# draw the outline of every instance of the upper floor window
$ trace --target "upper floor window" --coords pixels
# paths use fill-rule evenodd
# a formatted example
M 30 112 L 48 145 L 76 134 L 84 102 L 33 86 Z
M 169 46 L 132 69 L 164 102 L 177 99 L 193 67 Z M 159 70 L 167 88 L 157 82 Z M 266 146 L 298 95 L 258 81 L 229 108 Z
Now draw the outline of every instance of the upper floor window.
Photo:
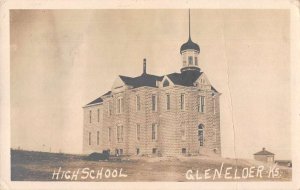
M 92 120 L 92 111 L 90 109 L 89 114 L 89 121 L 91 124 Z
M 118 97 L 117 100 L 117 104 L 116 109 L 117 107 L 116 113 L 119 114 L 123 112 L 123 98 L 122 97 Z
M 108 112 L 108 116 L 111 116 L 112 114 L 112 108 L 111 101 L 109 101 L 107 105 L 108 106 L 107 110 Z
M 141 107 L 140 97 L 138 94 L 136 97 L 136 111 L 140 111 Z
M 122 125 L 118 125 L 117 128 L 117 142 L 123 142 L 123 126 Z
M 191 65 L 193 64 L 193 57 L 192 56 L 188 56 L 188 64 Z
M 152 95 L 152 111 L 157 111 L 157 95 Z
M 186 140 L 186 125 L 182 125 L 181 128 L 181 138 L 182 140 Z
M 180 108 L 181 110 L 185 110 L 185 94 L 181 94 L 180 99 Z
M 166 109 L 169 110 L 170 110 L 170 94 L 167 94 L 166 97 Z
M 205 111 L 205 96 L 199 96 L 199 99 L 198 112 L 204 113 Z
M 140 139 L 140 124 L 137 124 L 136 127 L 136 140 L 139 141 Z
M 198 57 L 195 57 L 195 65 L 198 66 Z
M 156 124 L 152 124 L 152 140 L 155 141 L 156 141 L 158 136 L 157 135 L 158 125 Z
M 89 132 L 88 135 L 88 142 L 90 146 L 91 144 L 91 132 Z
M 213 114 L 216 114 L 216 100 L 213 96 Z

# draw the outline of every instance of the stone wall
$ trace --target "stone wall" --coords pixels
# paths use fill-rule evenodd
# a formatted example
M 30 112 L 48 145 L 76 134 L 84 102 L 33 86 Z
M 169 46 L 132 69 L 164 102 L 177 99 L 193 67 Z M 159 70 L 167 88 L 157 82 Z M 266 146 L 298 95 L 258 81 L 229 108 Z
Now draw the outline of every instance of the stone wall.
M 221 155 L 220 122 L 219 94 L 215 93 L 214 96 L 210 88 L 174 86 L 169 86 L 164 88 L 142 87 L 133 89 L 127 88 L 120 92 L 104 97 L 101 105 L 92 106 L 84 108 L 84 124 L 83 147 L 84 153 L 89 153 L 95 151 L 101 152 L 108 149 L 114 154 L 116 149 L 123 149 L 123 154 L 130 155 L 136 155 L 139 148 L 139 155 L 151 155 L 153 148 L 157 148 L 157 154 L 166 155 L 181 155 L 184 148 L 186 150 L 185 154 L 205 154 L 208 152 L 214 152 Z M 200 95 L 205 96 L 206 108 L 204 113 L 198 113 L 198 104 Z M 204 142 L 203 146 L 199 146 L 198 135 L 198 128 L 199 124 L 203 124 L 204 128 Z M 119 114 L 116 113 L 116 102 L 119 97 L 123 97 L 123 112 Z M 123 126 L 123 142 L 118 142 L 116 138 L 117 134 L 116 130 L 118 125 Z M 152 124 L 158 124 L 158 140 L 152 140 Z M 152 111 L 152 94 L 158 95 L 158 104 L 157 111 Z M 185 109 L 181 110 L 180 104 L 181 94 L 185 94 Z M 140 98 L 141 106 L 140 110 L 136 110 L 136 98 L 137 94 Z M 170 94 L 170 110 L 167 110 L 166 94 Z M 137 139 L 136 128 L 137 124 L 140 124 L 140 140 Z M 88 145 L 88 133 L 92 132 L 92 144 Z M 100 144 L 97 145 L 96 140 L 97 130 L 100 134 Z M 97 112 L 98 108 L 102 114 L 99 123 L 97 119 Z M 92 110 L 92 123 L 89 122 L 89 111 Z M 111 131 L 111 138 L 109 141 L 109 127 Z M 213 100 L 215 98 L 215 111 Z M 109 112 L 109 101 L 111 106 Z M 186 132 L 183 138 L 183 131 Z

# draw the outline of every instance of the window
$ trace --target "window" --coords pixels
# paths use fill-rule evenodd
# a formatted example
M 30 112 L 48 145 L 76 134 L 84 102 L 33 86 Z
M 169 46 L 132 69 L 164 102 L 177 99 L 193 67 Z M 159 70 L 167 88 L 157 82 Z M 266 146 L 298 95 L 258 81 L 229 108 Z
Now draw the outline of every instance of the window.
M 110 100 L 108 103 L 108 116 L 111 116 L 112 114 L 112 106 Z
M 89 114 L 89 121 L 91 124 L 92 118 L 92 111 L 90 109 Z
M 187 56 L 183 55 L 183 63 L 185 67 L 186 65 L 186 57 Z
M 205 111 L 205 96 L 199 96 L 199 99 L 198 112 L 204 113 Z
M 91 144 L 91 132 L 89 132 L 88 140 L 89 144 L 90 146 Z
M 167 94 L 166 97 L 166 109 L 169 110 L 170 110 L 170 94 Z
M 213 114 L 216 114 L 216 100 L 213 96 Z
M 117 108 L 116 112 L 117 114 L 121 114 L 123 111 L 123 99 L 124 98 L 120 97 L 118 98 L 117 99 Z
M 164 80 L 163 85 L 163 87 L 165 87 L 169 86 L 169 81 L 168 80 Z
M 136 127 L 136 140 L 139 141 L 140 139 L 140 124 L 137 124 Z
M 198 59 L 199 58 L 195 57 L 195 65 L 199 66 L 198 65 Z
M 119 149 L 119 154 L 122 155 L 123 155 L 123 149 Z
M 121 126 L 117 126 L 117 142 L 123 142 L 123 126 L 119 125 Z
M 153 148 L 152 150 L 152 154 L 156 154 L 157 152 L 157 148 Z
M 181 128 L 181 138 L 182 140 L 186 140 L 186 127 L 184 124 Z
M 100 143 L 100 140 L 99 142 L 100 138 L 99 140 L 100 135 L 98 130 L 97 132 L 97 145 L 101 144 Z
M 193 64 L 193 57 L 192 56 L 188 56 L 188 64 L 191 65 Z
M 214 131 L 215 142 L 217 142 L 217 128 L 215 126 Z
M 140 149 L 138 147 L 136 150 L 136 154 L 139 155 L 140 151 Z
M 185 110 L 185 94 L 181 94 L 180 101 L 180 108 L 181 110 Z
M 182 148 L 182 154 L 186 154 L 186 148 Z
M 140 97 L 138 94 L 136 97 L 136 111 L 140 111 L 141 107 L 140 101 Z
M 152 111 L 157 111 L 157 96 L 156 95 L 152 95 Z
M 198 127 L 198 137 L 199 145 L 202 146 L 204 145 L 204 127 L 201 123 Z
M 108 128 L 108 140 L 110 143 L 111 139 L 111 128 Z
M 100 110 L 98 108 L 97 113 L 97 119 L 99 123 L 100 120 Z
M 156 141 L 157 139 L 157 124 L 152 124 L 152 141 Z

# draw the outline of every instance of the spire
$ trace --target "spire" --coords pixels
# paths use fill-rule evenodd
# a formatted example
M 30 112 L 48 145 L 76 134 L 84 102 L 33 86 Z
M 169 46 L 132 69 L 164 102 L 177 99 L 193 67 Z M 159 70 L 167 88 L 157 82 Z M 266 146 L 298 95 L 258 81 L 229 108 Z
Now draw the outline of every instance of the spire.
M 143 74 L 146 74 L 146 58 L 144 58 L 143 61 Z
M 190 30 L 190 8 L 189 11 L 189 41 L 191 39 Z
M 180 53 L 182 54 L 182 52 L 188 49 L 192 49 L 197 51 L 200 52 L 200 48 L 198 44 L 194 43 L 191 39 L 191 28 L 190 19 L 191 21 L 190 16 L 190 8 L 189 10 L 189 19 L 188 17 L 189 21 L 189 38 L 187 42 L 182 45 L 180 49 Z

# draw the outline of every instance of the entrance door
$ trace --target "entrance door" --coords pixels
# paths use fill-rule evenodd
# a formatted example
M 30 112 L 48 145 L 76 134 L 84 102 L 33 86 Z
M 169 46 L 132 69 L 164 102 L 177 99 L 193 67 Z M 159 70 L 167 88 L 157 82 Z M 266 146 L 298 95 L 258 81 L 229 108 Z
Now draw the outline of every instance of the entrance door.
M 202 124 L 201 123 L 198 127 L 198 137 L 199 145 L 202 146 L 204 145 L 204 125 Z

